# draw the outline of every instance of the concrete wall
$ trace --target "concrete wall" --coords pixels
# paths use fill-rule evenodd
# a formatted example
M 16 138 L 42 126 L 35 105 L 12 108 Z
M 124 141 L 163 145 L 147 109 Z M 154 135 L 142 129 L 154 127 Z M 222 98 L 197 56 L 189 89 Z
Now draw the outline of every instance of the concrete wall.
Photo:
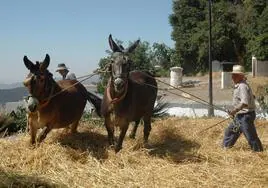
M 221 89 L 227 89 L 232 87 L 232 76 L 231 72 L 221 72 Z
M 253 56 L 252 59 L 252 75 L 253 77 L 258 76 L 268 76 L 268 61 L 261 61 L 257 60 L 257 58 Z

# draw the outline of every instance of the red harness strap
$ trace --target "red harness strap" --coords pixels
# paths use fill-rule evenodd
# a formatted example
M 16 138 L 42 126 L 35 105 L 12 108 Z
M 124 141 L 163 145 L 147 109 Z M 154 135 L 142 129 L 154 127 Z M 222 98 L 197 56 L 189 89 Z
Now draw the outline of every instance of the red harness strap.
M 122 95 L 118 97 L 112 98 L 111 95 L 111 80 L 109 80 L 108 85 L 106 89 L 108 100 L 111 104 L 115 104 L 122 100 L 126 95 L 128 88 L 128 82 L 127 80 L 124 88 L 124 91 Z

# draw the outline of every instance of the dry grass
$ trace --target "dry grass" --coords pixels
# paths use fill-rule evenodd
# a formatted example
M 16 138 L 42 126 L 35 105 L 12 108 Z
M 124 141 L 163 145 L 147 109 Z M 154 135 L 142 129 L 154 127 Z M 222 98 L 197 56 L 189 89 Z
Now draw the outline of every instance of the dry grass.
M 259 135 L 264 145 L 265 151 L 261 153 L 252 153 L 242 135 L 235 147 L 229 150 L 224 150 L 220 147 L 223 135 L 224 124 L 220 125 L 205 132 L 199 133 L 203 129 L 221 120 L 220 118 L 206 119 L 169 118 L 161 121 L 154 121 L 150 139 L 150 146 L 146 148 L 142 147 L 142 127 L 139 128 L 137 140 L 125 139 L 122 151 L 116 154 L 107 144 L 105 129 L 95 124 L 84 123 L 79 129 L 79 133 L 72 135 L 63 130 L 57 130 L 50 133 L 47 139 L 37 148 L 28 147 L 29 136 L 22 134 L 17 137 L 0 140 L 0 149 L 1 153 L 0 164 L 0 187 L 37 187 L 41 186 L 46 187 L 268 187 L 268 157 L 266 148 L 268 143 L 268 131 L 267 122 L 261 121 L 256 122 Z
M 268 77 L 254 77 L 256 78 L 249 77 L 249 83 L 253 91 L 253 93 L 254 93 L 258 96 L 265 95 L 266 93 L 265 88 L 267 88 L 268 86 Z

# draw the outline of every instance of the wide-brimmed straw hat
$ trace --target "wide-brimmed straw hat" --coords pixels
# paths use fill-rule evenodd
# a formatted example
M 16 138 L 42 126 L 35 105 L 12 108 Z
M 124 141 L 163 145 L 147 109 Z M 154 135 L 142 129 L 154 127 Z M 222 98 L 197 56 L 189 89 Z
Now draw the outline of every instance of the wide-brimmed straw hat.
M 230 73 L 235 74 L 243 74 L 244 76 L 245 72 L 244 67 L 240 65 L 234 65 L 233 68 L 232 72 Z
M 61 70 L 67 70 L 70 68 L 66 67 L 67 66 L 63 63 L 59 63 L 61 64 L 58 64 L 56 71 L 57 72 Z

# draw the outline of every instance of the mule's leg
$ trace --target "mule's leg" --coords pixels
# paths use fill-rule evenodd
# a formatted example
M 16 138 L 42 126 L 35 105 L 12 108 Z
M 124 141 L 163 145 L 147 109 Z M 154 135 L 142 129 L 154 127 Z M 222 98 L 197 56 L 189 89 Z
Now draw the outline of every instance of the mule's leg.
M 71 125 L 71 133 L 77 133 L 77 126 L 78 128 L 79 121 L 77 121 L 72 124 Z
M 104 122 L 108 135 L 108 141 L 110 145 L 114 145 L 114 126 L 110 120 L 110 119 L 109 117 L 105 117 L 105 122 Z
M 140 123 L 140 119 L 135 121 L 135 125 L 134 125 L 130 135 L 129 136 L 130 138 L 135 139 L 135 137 L 137 130 L 138 126 Z
M 121 125 L 120 126 L 120 131 L 121 129 L 118 141 L 116 145 L 115 150 L 116 153 L 120 151 L 122 148 L 122 144 L 126 133 L 129 125 L 129 122 L 125 123 Z
M 148 142 L 148 138 L 151 130 L 151 116 L 147 117 L 144 117 L 144 143 L 146 144 Z
M 37 142 L 40 143 L 45 139 L 47 135 L 51 130 L 52 129 L 47 126 L 45 126 L 42 130 L 37 139 Z
M 29 115 L 30 114 L 26 113 L 26 133 L 28 133 L 30 129 L 30 128 L 29 125 L 30 127 L 29 123 L 30 125 Z
M 27 116 L 27 126 L 29 130 L 30 134 L 30 144 L 32 144 L 32 145 L 36 143 L 36 139 L 37 129 L 36 124 L 37 122 L 35 120 L 35 116 L 31 116 L 29 113 Z
M 33 124 L 33 122 L 29 121 L 28 120 L 29 125 L 27 126 L 29 126 L 30 136 L 31 136 L 30 140 L 30 144 L 32 144 L 32 145 L 36 143 L 36 139 L 37 129 Z

